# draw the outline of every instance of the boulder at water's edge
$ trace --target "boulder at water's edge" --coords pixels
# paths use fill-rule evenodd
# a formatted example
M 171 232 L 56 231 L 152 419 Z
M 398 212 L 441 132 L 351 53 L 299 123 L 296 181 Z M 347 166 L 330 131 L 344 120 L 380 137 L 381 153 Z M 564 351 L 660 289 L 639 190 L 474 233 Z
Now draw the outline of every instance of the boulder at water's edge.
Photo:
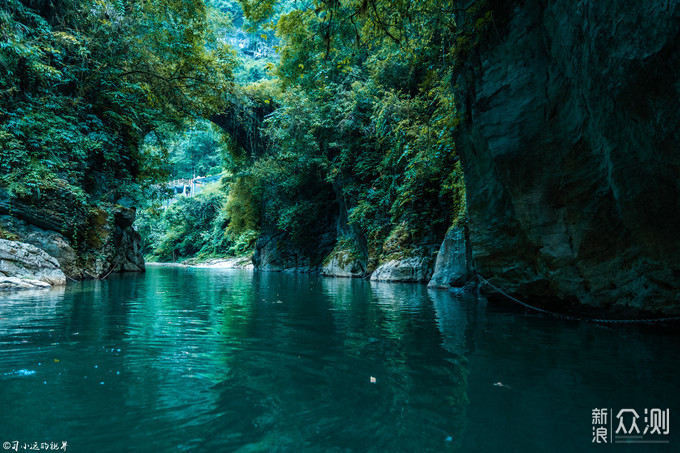
M 47 288 L 56 285 L 66 285 L 65 275 L 61 270 L 57 260 L 42 250 L 32 245 L 20 242 L 0 239 L 0 289 L 24 289 Z

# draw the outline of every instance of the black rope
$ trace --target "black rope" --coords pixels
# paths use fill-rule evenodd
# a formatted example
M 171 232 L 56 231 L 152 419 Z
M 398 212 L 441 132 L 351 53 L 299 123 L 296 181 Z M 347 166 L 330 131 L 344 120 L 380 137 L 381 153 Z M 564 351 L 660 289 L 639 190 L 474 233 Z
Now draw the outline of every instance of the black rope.
M 597 323 L 615 323 L 622 324 L 645 323 L 672 322 L 680 320 L 680 316 L 658 318 L 638 319 L 614 319 L 594 318 L 582 317 L 567 315 L 536 307 L 520 300 L 512 296 L 499 288 L 477 273 L 476 276 L 480 281 L 480 282 L 487 285 L 502 295 L 514 302 L 518 303 L 526 308 L 562 319 L 571 320 L 579 320 Z

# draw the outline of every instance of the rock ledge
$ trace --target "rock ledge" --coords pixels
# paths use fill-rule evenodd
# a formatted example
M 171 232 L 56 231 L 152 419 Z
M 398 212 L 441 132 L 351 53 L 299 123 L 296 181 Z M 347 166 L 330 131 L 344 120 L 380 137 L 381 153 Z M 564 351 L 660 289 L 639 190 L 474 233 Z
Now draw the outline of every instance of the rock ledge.
M 66 284 L 66 279 L 64 274 L 61 270 L 57 260 L 42 250 L 32 245 L 20 242 L 0 239 L 0 289 L 26 289 L 45 288 Z

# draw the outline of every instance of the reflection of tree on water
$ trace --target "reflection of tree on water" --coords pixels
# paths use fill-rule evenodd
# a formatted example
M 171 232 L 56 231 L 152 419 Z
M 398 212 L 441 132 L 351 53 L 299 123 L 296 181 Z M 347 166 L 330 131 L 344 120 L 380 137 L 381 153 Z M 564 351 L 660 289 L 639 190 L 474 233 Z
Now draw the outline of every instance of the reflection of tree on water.
M 446 451 L 459 445 L 463 451 L 542 451 L 549 447 L 561 451 L 576 451 L 592 439 L 583 435 L 583 424 L 589 427 L 592 407 L 678 407 L 680 400 L 674 386 L 680 345 L 669 332 L 614 329 L 517 312 L 441 291 L 428 291 L 421 285 L 369 283 L 361 280 L 323 279 L 311 276 L 177 268 L 150 271 L 144 276 L 119 276 L 106 281 L 84 282 L 53 292 L 7 294 L 0 311 L 0 362 L 4 368 L 0 377 L 0 415 L 0 433 L 26 439 L 36 436 L 69 439 L 69 444 L 106 445 L 106 451 L 124 451 L 134 445 L 145 451 L 349 451 Z
M 437 336 L 437 322 L 433 308 L 422 285 L 399 285 L 377 286 L 361 281 L 322 279 L 313 277 L 260 273 L 253 280 L 253 293 L 248 296 L 257 314 L 249 319 L 248 336 L 243 338 L 244 348 L 234 351 L 229 361 L 230 375 L 213 389 L 219 391 L 219 416 L 210 424 L 213 434 L 200 448 L 222 445 L 245 451 L 273 451 L 305 447 L 311 451 L 440 451 L 453 448 L 462 429 L 466 406 L 466 372 L 462 361 L 442 347 L 442 338 Z
M 160 278 L 115 277 L 106 282 L 86 282 L 72 289 L 63 326 L 74 347 L 59 357 L 72 371 L 60 380 L 78 414 L 102 414 L 100 421 L 82 421 L 84 433 L 106 432 L 105 422 L 128 428 L 131 434 L 125 439 L 107 438 L 110 446 L 124 447 L 123 442 L 144 442 L 144 438 L 179 426 L 184 437 L 196 439 L 198 450 L 214 447 L 260 451 L 312 446 L 311 451 L 342 449 L 385 451 L 438 451 L 455 446 L 466 411 L 465 364 L 458 349 L 450 347 L 447 339 L 457 329 L 442 328 L 442 315 L 436 313 L 425 289 L 419 285 L 370 284 L 359 280 L 339 280 L 273 273 L 199 272 L 165 268 Z M 100 345 L 98 350 L 87 352 L 91 360 L 75 366 L 75 355 L 81 354 L 83 345 Z M 101 404 L 102 390 L 125 406 L 124 412 Z M 146 419 L 144 431 L 135 430 L 135 420 Z M 170 436 L 158 446 L 171 448 L 174 438 Z M 444 336 L 436 335 L 438 325 Z

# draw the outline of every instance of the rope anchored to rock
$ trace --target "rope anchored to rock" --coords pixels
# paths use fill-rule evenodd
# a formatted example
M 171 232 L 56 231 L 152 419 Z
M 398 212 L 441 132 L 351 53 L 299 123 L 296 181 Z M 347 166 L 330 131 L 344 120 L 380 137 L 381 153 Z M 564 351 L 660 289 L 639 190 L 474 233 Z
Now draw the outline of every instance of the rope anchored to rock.
M 490 282 L 478 273 L 476 275 L 480 283 L 488 286 L 498 293 L 504 296 L 510 300 L 528 309 L 556 317 L 561 319 L 572 320 L 578 320 L 597 323 L 627 324 L 640 323 L 654 323 L 680 321 L 680 316 L 642 319 L 615 319 L 595 318 L 581 317 L 572 315 L 568 315 L 544 309 L 528 304 L 509 294 Z

